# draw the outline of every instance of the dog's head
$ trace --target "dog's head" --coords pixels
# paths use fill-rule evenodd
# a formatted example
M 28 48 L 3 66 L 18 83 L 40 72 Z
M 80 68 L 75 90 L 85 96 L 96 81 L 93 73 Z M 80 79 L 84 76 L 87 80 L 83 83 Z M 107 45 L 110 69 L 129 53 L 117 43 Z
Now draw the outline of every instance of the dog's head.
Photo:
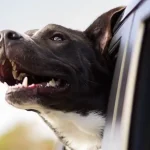
M 122 7 L 111 10 L 99 17 L 88 29 L 83 32 L 73 30 L 60 26 L 61 25 L 50 24 L 39 30 L 32 30 L 22 34 L 15 32 L 16 31 L 5 30 L 0 33 L 0 80 L 7 83 L 9 86 L 6 95 L 6 100 L 13 105 L 20 108 L 40 111 L 41 107 L 49 108 L 64 111 L 77 111 L 83 113 L 93 110 L 100 110 L 105 112 L 106 110 L 108 95 L 111 83 L 112 73 L 109 69 L 105 56 L 107 53 L 106 49 L 112 36 L 113 17 L 124 8 Z

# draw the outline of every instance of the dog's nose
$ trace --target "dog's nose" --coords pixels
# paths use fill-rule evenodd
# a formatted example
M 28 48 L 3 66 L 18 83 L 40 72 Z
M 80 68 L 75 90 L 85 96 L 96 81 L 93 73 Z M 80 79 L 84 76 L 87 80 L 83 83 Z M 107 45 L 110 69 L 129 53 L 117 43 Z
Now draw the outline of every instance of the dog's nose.
M 6 40 L 18 40 L 22 38 L 22 36 L 18 33 L 14 31 L 10 30 L 5 30 L 1 32 L 0 36 L 0 40 L 3 40 L 3 38 Z

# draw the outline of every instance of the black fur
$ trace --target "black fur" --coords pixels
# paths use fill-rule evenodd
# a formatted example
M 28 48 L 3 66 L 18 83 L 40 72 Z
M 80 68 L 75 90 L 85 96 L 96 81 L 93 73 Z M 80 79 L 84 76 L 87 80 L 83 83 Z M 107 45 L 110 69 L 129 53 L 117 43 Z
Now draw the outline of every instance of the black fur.
M 14 80 L 12 74 L 12 67 L 9 61 L 17 63 L 17 69 L 21 72 L 26 72 L 29 76 L 29 83 L 40 81 L 41 82 L 46 79 L 55 78 L 65 81 L 69 86 L 61 92 L 52 89 L 47 92 L 48 89 L 42 87 L 17 89 L 8 91 L 6 95 L 6 99 L 15 105 L 20 105 L 28 103 L 32 100 L 32 104 L 37 104 L 48 110 L 58 110 L 64 112 L 74 112 L 79 113 L 84 116 L 88 115 L 90 111 L 96 112 L 100 115 L 106 116 L 106 112 L 113 73 L 110 67 L 110 61 L 108 61 L 107 47 L 112 36 L 112 17 L 123 9 L 121 6 L 108 12 L 99 17 L 88 29 L 82 32 L 66 28 L 59 25 L 52 24 L 48 25 L 41 29 L 32 30 L 27 32 L 23 35 L 14 31 L 5 30 L 0 33 L 1 37 L 0 46 L 0 65 L 5 60 L 4 64 L 0 66 L 0 79 L 2 82 L 6 82 L 10 85 L 12 85 L 19 81 Z M 44 120 L 49 126 L 64 143 L 69 146 L 64 136 L 60 133 L 44 119 Z M 26 109 L 40 113 L 40 110 L 35 110 L 31 108 L 26 108 Z M 101 130 L 98 134 L 102 134 Z M 60 40 L 54 40 L 54 38 L 58 39 Z

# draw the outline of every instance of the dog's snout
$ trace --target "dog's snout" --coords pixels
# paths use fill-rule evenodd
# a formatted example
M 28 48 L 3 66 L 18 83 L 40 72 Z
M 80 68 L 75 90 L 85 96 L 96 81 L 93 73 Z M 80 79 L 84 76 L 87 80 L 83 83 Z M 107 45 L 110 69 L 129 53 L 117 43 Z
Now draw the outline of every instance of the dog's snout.
M 0 32 L 0 48 L 3 48 L 4 46 L 4 42 L 7 46 L 7 43 L 13 41 L 17 41 L 21 39 L 22 38 L 23 38 L 20 34 L 14 31 L 10 30 L 4 30 Z
M 18 40 L 22 38 L 22 36 L 18 33 L 14 31 L 9 30 L 5 30 L 4 32 L 3 30 L 3 35 L 0 36 L 4 36 L 5 39 L 10 40 Z
M 5 53 L 8 53 L 10 51 L 10 47 L 16 43 L 21 39 L 24 37 L 20 36 L 22 35 L 14 31 L 10 30 L 2 30 L 4 31 L 0 31 L 0 63 L 1 65 L 1 60 L 7 59 L 5 57 Z

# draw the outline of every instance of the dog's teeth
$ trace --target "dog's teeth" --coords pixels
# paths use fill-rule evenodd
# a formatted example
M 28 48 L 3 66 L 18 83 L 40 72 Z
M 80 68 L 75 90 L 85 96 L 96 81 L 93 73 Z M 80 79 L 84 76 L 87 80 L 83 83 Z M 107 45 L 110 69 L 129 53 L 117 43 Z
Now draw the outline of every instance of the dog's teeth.
M 51 87 L 49 86 L 54 87 L 61 85 L 60 84 L 60 80 L 55 81 L 53 78 L 49 83 L 46 84 L 46 87 Z
M 15 64 L 16 63 L 12 61 L 11 63 L 13 67 Z
M 18 72 L 16 71 L 12 71 L 12 72 L 14 79 L 17 79 L 18 75 Z
M 30 87 L 35 87 L 35 84 L 31 84 L 31 85 L 28 86 Z
M 29 78 L 25 77 L 22 83 L 23 86 L 26 87 L 28 86 L 28 79 Z
M 16 84 L 13 86 L 11 87 L 15 88 L 18 88 L 18 85 Z
M 56 83 L 54 79 L 52 79 L 49 83 L 49 84 L 51 87 L 55 87 L 56 85 Z
M 56 86 L 59 86 L 60 84 L 60 79 L 56 81 Z
M 8 85 L 7 86 L 9 85 L 5 82 L 4 81 L 4 85 Z
M 3 66 L 5 64 L 5 60 L 3 60 L 2 63 Z
M 18 77 L 17 76 L 17 80 L 24 80 L 22 79 L 26 77 L 26 74 L 24 73 L 20 73 Z
M 47 82 L 46 87 L 50 87 L 50 84 L 48 83 Z
M 22 85 L 22 84 L 19 83 L 18 86 L 20 88 L 24 87 Z
M 15 63 L 13 66 L 13 70 L 15 71 L 17 67 Z
M 9 87 L 7 83 L 5 82 L 4 81 L 4 85 L 7 89 Z

